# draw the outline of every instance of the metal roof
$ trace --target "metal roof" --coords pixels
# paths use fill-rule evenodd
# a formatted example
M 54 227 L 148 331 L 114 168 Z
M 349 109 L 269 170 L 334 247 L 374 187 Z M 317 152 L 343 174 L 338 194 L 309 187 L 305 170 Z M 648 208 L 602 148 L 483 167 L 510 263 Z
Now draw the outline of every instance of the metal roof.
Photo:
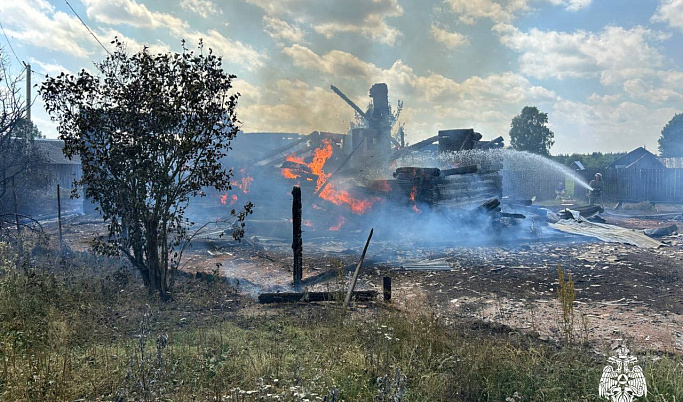
M 62 165 L 80 165 L 81 163 L 80 159 L 76 154 L 72 159 L 68 159 L 63 153 L 64 141 L 57 139 L 34 139 L 34 145 L 43 152 L 49 164 Z

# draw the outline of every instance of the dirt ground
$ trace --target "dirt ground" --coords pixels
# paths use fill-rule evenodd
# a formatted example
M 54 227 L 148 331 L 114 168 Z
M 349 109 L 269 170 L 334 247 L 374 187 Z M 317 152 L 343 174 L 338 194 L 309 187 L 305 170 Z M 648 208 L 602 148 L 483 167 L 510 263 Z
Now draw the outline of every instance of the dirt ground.
M 561 313 L 557 299 L 558 267 L 572 274 L 576 291 L 574 322 L 574 336 L 599 348 L 621 339 L 628 339 L 640 348 L 667 353 L 683 352 L 683 296 L 681 292 L 683 260 L 683 235 L 673 235 L 662 239 L 666 246 L 656 249 L 645 249 L 623 244 L 607 243 L 589 238 L 574 236 L 537 241 L 515 246 L 455 247 L 445 244 L 426 247 L 419 244 L 392 241 L 380 238 L 371 242 L 357 288 L 381 290 L 383 275 L 392 277 L 393 303 L 403 308 L 431 309 L 446 320 L 481 321 L 495 323 L 538 334 L 542 339 L 557 340 L 561 338 Z M 260 237 L 248 235 L 247 241 L 239 243 L 209 235 L 199 239 L 188 254 L 184 270 L 210 272 L 217 269 L 240 290 L 255 297 L 259 292 L 291 291 L 291 240 Z M 365 235 L 357 232 L 358 241 L 344 242 L 329 238 L 319 238 L 304 244 L 304 278 L 308 288 L 318 290 L 340 289 L 348 279 L 362 249 Z M 602 216 L 611 224 L 637 229 L 654 228 L 672 224 L 671 215 L 630 211 L 609 211 Z M 92 234 L 103 231 L 102 224 L 79 217 L 65 223 L 65 242 L 75 249 L 85 250 Z M 346 278 L 338 275 L 346 272 Z

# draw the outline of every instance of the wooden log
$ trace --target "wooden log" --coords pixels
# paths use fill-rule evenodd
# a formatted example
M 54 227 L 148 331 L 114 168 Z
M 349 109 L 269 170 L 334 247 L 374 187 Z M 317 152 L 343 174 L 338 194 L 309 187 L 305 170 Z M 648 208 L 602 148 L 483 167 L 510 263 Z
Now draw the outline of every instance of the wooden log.
M 308 174 L 312 174 L 310 167 L 304 164 L 302 164 L 290 161 L 286 161 L 282 162 L 281 167 L 282 168 L 292 169 L 302 173 Z
M 449 169 L 445 169 L 441 170 L 441 176 L 443 177 L 455 175 L 460 175 L 472 173 L 477 173 L 478 169 L 477 165 L 473 165 L 469 166 L 465 166 L 456 168 Z
M 500 207 L 500 202 L 497 198 L 493 198 L 483 203 L 479 208 L 490 212 L 495 210 Z
M 302 302 L 311 302 L 332 301 L 339 300 L 344 293 L 338 292 L 320 291 L 322 292 L 294 292 L 272 293 L 264 293 L 259 295 L 258 298 L 259 302 L 264 304 L 271 303 Z M 354 291 L 352 295 L 356 300 L 363 301 L 368 301 L 377 297 L 378 292 L 374 290 L 363 290 L 361 291 Z
M 517 213 L 507 213 L 503 212 L 502 214 L 501 212 L 501 217 L 517 219 L 525 219 L 526 217 L 525 215 Z
M 292 191 L 293 199 L 292 209 L 293 223 L 293 238 L 292 247 L 294 256 L 293 269 L 293 281 L 295 286 L 299 285 L 302 279 L 302 211 L 301 190 L 299 186 L 294 186 Z
M 416 178 L 427 177 L 437 177 L 441 175 L 441 170 L 438 168 L 431 168 L 409 167 L 400 167 L 393 173 L 393 177 L 411 178 L 412 177 Z

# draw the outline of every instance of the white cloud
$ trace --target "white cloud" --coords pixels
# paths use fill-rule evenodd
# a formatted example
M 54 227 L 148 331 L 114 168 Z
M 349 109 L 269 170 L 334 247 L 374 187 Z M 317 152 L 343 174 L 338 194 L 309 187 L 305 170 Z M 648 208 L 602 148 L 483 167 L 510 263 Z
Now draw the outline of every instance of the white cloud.
M 183 37 L 187 39 L 190 43 L 198 44 L 200 39 L 202 39 L 206 49 L 210 48 L 218 55 L 223 56 L 224 62 L 236 62 L 241 64 L 250 70 L 263 66 L 264 62 L 268 57 L 265 53 L 256 51 L 250 46 L 238 41 L 228 39 L 216 30 L 211 29 L 207 32 L 189 31 L 183 33 Z
M 133 0 L 82 0 L 86 7 L 86 12 L 88 17 L 98 22 L 110 25 L 128 25 L 139 28 L 155 29 L 163 27 L 170 29 L 171 31 L 178 32 L 188 27 L 188 24 L 178 18 L 166 13 L 151 11 L 143 4 L 138 3 Z
M 450 32 L 440 28 L 434 25 L 432 25 L 430 29 L 430 36 L 450 49 L 467 45 L 469 41 L 468 40 L 467 36 L 464 35 L 457 32 Z
M 459 20 L 466 24 L 472 24 L 477 20 L 482 18 L 489 19 L 496 22 L 510 22 L 518 12 L 528 9 L 527 0 L 505 0 L 501 1 L 485 0 L 446 0 L 445 2 L 452 13 L 459 15 Z
M 144 46 L 148 48 L 151 54 L 164 53 L 170 52 L 171 48 L 160 40 L 153 43 L 144 42 L 140 42 L 130 37 L 128 37 L 116 30 L 111 28 L 100 29 L 98 33 L 100 36 L 105 38 L 109 41 L 116 37 L 126 45 L 127 52 L 135 53 L 143 50 Z
M 310 25 L 314 31 L 329 38 L 343 32 L 357 33 L 381 43 L 394 45 L 401 34 L 399 30 L 391 26 L 386 22 L 386 18 L 397 17 L 403 15 L 403 9 L 397 0 L 359 0 L 331 1 L 321 2 L 317 0 L 282 0 L 278 1 L 264 0 L 245 0 L 264 9 L 269 16 L 280 18 L 286 16 L 298 23 Z
M 206 47 L 210 47 L 220 55 L 224 56 L 224 61 L 240 63 L 250 70 L 262 66 L 264 61 L 267 57 L 265 53 L 256 51 L 252 46 L 227 38 L 214 29 L 203 32 L 190 29 L 187 23 L 169 14 L 151 11 L 143 4 L 138 3 L 133 0 L 83 0 L 86 5 L 88 16 L 99 22 L 112 25 L 129 25 L 140 28 L 154 29 L 163 28 L 168 29 L 177 39 L 185 39 L 196 44 L 202 39 Z M 160 44 L 154 44 L 159 49 L 164 49 L 166 45 Z
M 524 74 L 543 79 L 556 78 L 599 77 L 602 83 L 606 85 L 618 84 L 628 79 L 641 77 L 648 74 L 653 74 L 655 69 L 663 65 L 664 57 L 651 43 L 668 38 L 662 33 L 639 26 L 629 29 L 613 26 L 609 26 L 597 34 L 584 31 L 570 33 L 533 29 L 525 33 L 510 25 L 498 24 L 494 28 L 500 35 L 500 42 L 519 53 L 520 71 Z
M 66 53 L 76 57 L 86 57 L 90 55 L 92 47 L 96 43 L 76 17 L 72 17 L 60 11 L 56 11 L 53 6 L 43 0 L 26 0 L 22 1 L 10 1 L 3 3 L 2 12 L 3 23 L 6 32 L 11 38 L 16 39 L 20 42 L 41 48 Z
M 577 11 L 588 7 L 592 2 L 592 0 L 571 0 L 567 1 L 564 1 L 565 6 L 568 11 Z
M 290 24 L 285 21 L 265 15 L 263 18 L 263 23 L 265 30 L 273 39 L 280 40 L 285 40 L 294 43 L 304 41 L 305 33 L 300 27 Z
M 661 104 L 666 102 L 670 102 L 683 99 L 683 94 L 670 88 L 660 87 L 656 87 L 640 79 L 632 79 L 625 82 L 623 85 L 624 92 L 634 99 L 639 99 L 647 101 L 654 104 Z
M 612 104 L 619 102 L 623 99 L 621 94 L 604 95 L 600 95 L 596 93 L 594 93 L 589 96 L 588 100 L 593 103 L 597 103 Z
M 554 5 L 563 6 L 568 11 L 578 11 L 588 7 L 593 0 L 488 0 L 445 0 L 445 3 L 451 13 L 458 15 L 459 21 L 466 24 L 473 24 L 480 19 L 488 19 L 496 23 L 509 23 L 516 18 L 522 13 L 532 10 L 530 3 L 535 3 L 548 2 Z
M 653 22 L 659 22 L 668 24 L 671 27 L 677 28 L 683 31 L 683 0 L 660 0 L 660 3 L 655 13 L 650 20 Z
M 555 134 L 556 143 L 554 147 L 562 152 L 581 152 L 608 151 L 612 152 L 629 151 L 637 147 L 644 146 L 656 153 L 657 149 L 657 142 L 662 128 L 678 110 L 672 107 L 650 108 L 638 103 L 630 102 L 595 104 L 588 104 L 567 100 L 561 100 L 556 102 L 550 117 L 556 127 Z
M 182 8 L 189 10 L 205 18 L 212 16 L 219 15 L 223 14 L 222 10 L 217 7 L 212 1 L 208 0 L 181 0 L 180 4 Z
M 564 6 L 567 11 L 573 12 L 581 10 L 588 7 L 592 2 L 592 0 L 546 0 L 555 5 L 559 5 Z
M 71 71 L 62 65 L 57 63 L 49 63 L 41 61 L 30 56 L 29 61 L 32 65 L 32 70 L 40 74 L 47 74 L 52 76 L 56 76 L 63 72 L 66 74 L 73 74 Z

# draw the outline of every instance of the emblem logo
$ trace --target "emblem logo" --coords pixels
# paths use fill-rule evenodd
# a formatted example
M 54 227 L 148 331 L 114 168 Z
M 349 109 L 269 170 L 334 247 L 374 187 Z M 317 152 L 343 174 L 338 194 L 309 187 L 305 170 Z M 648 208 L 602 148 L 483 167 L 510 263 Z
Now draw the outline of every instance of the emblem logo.
M 603 398 L 608 399 L 612 402 L 632 402 L 635 397 L 647 396 L 647 385 L 641 367 L 635 364 L 638 358 L 629 354 L 629 349 L 624 346 L 620 346 L 616 351 L 616 356 L 609 357 L 608 362 L 612 364 L 604 367 L 599 386 L 599 396 Z

